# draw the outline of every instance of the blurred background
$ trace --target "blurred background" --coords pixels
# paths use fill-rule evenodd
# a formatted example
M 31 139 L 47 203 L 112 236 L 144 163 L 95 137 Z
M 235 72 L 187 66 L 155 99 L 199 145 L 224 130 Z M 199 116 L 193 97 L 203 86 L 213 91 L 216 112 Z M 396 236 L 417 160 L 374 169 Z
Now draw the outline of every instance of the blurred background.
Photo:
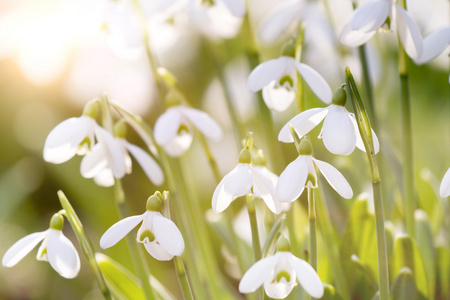
M 93 181 L 82 177 L 79 170 L 81 158 L 77 156 L 64 164 L 56 165 L 44 162 L 42 152 L 46 136 L 57 124 L 68 118 L 80 116 L 85 103 L 106 93 L 110 100 L 141 116 L 152 126 L 163 110 L 145 52 L 138 15 L 127 1 L 71 0 L 1 0 L 0 8 L 0 256 L 18 239 L 30 233 L 47 229 L 51 215 L 61 209 L 56 192 L 62 189 L 73 205 L 97 251 L 99 238 L 118 218 L 114 205 L 112 189 L 97 186 Z M 207 111 L 225 130 L 225 138 L 219 143 L 210 143 L 222 174 L 228 173 L 237 163 L 238 148 L 224 98 L 224 90 L 218 78 L 217 60 L 224 69 L 225 78 L 240 119 L 246 130 L 255 131 L 255 144 L 263 146 L 262 139 L 266 134 L 258 122 L 257 98 L 245 88 L 250 66 L 243 54 L 245 35 L 240 31 L 242 18 L 207 16 L 192 10 L 180 10 L 168 17 L 157 15 L 151 1 L 141 0 L 150 39 L 150 48 L 158 63 L 176 76 L 182 89 L 194 100 L 196 107 Z M 412 102 L 414 157 L 419 206 L 428 213 L 432 212 L 436 201 L 424 187 L 424 176 L 437 185 L 450 165 L 450 119 L 448 49 L 431 63 L 421 66 L 411 65 L 410 87 Z M 379 130 L 378 135 L 382 144 L 383 160 L 387 167 L 385 201 L 386 217 L 394 223 L 402 214 L 400 198 L 401 155 L 400 90 L 397 72 L 397 39 L 394 33 L 387 34 L 379 33 L 368 45 L 375 91 Z M 337 44 L 337 37 L 352 8 L 349 0 L 334 0 L 329 3 L 333 20 L 329 21 L 323 1 L 308 2 L 308 12 L 300 16 L 308 20 L 303 61 L 321 72 L 334 91 L 344 80 L 344 67 L 349 64 L 358 82 L 361 78 L 356 52 Z M 34 250 L 13 268 L 0 267 L 0 299 L 96 299 L 100 297 L 92 271 L 83 256 L 81 271 L 77 278 L 68 280 L 57 275 L 47 263 L 36 262 Z M 367 190 L 370 182 L 364 154 L 356 151 L 348 157 L 334 156 L 327 152 L 320 140 L 313 140 L 316 158 L 330 162 L 344 174 L 352 186 L 355 195 Z M 211 197 L 216 185 L 198 140 L 183 157 L 183 163 L 192 173 L 192 184 L 205 212 L 210 209 Z M 445 0 L 421 1 L 408 1 L 408 6 L 423 35 L 449 23 L 449 2 Z M 133 173 L 122 180 L 131 214 L 142 214 L 148 196 L 167 187 L 154 187 L 134 161 Z M 159 262 L 147 255 L 151 272 L 179 298 L 180 293 L 172 262 Z M 332 221 L 338 233 L 344 230 L 351 202 L 345 201 L 326 189 Z M 285 1 L 251 0 L 250 6 L 253 25 L 257 28 L 274 8 Z M 295 28 L 270 45 L 259 43 L 262 60 L 279 57 L 283 45 L 292 35 Z M 269 164 L 278 175 L 296 156 L 295 147 L 284 144 L 279 146 L 279 160 Z M 126 243 L 122 242 L 104 252 L 132 270 L 132 263 L 127 254 Z M 294 103 L 291 110 L 281 113 L 272 113 L 276 133 L 297 112 Z M 306 107 L 324 106 L 308 89 Z M 74 243 L 82 257 L 78 243 L 67 221 L 63 231 Z M 144 148 L 144 144 L 130 128 L 128 140 Z M 446 242 L 437 231 L 435 243 Z M 320 128 L 316 129 L 311 136 L 319 136 Z M 220 257 L 220 242 L 215 249 Z M 236 285 L 238 280 L 230 278 L 231 284 Z M 271 143 L 279 142 L 271 135 Z

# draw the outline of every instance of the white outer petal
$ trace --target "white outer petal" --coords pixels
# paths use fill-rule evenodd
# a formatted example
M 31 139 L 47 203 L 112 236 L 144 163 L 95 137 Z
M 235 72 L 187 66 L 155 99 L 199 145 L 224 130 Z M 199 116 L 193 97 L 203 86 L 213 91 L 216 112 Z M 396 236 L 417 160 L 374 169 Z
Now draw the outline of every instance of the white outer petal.
M 75 155 L 78 147 L 85 137 L 89 135 L 90 131 L 92 131 L 95 121 L 89 117 L 83 116 L 81 117 L 68 119 L 58 124 L 49 134 L 44 145 L 43 156 L 45 161 L 57 164 L 67 161 Z M 93 139 L 90 143 L 94 143 Z
M 289 143 L 294 142 L 294 141 L 289 128 L 289 123 L 293 126 L 300 138 L 305 135 L 320 123 L 324 119 L 328 112 L 329 107 L 324 108 L 313 108 L 305 111 L 301 113 L 294 117 L 286 123 L 280 131 L 278 136 L 278 140 L 282 142 Z
M 445 174 L 442 180 L 440 187 L 440 196 L 443 198 L 450 196 L 450 167 Z
M 297 279 L 302 287 L 304 288 L 307 293 L 313 297 L 318 299 L 322 297 L 324 292 L 324 288 L 322 283 L 316 271 L 305 261 L 296 257 L 290 253 L 290 262 L 292 266 L 296 273 Z
M 221 181 L 216 188 L 213 195 L 212 200 L 212 209 L 215 213 L 219 213 L 225 210 L 231 203 L 236 197 L 226 192 L 224 188 L 224 184 L 227 179 L 228 173 Z
M 178 131 L 181 124 L 182 117 L 181 110 L 181 106 L 176 106 L 167 109 L 164 113 L 160 115 L 155 124 L 154 129 L 154 134 L 155 142 L 160 145 L 164 145 L 168 143 L 176 136 Z
M 263 99 L 268 108 L 274 111 L 281 112 L 286 110 L 292 103 L 295 99 L 295 90 L 289 90 L 283 87 L 276 87 L 276 81 L 273 81 L 264 87 L 262 91 Z
M 239 291 L 242 293 L 250 293 L 255 291 L 259 287 L 269 278 L 273 277 L 274 268 L 278 260 L 278 255 L 273 256 L 264 258 L 258 261 L 253 265 L 249 268 L 242 278 L 239 285 Z
M 357 47 L 365 43 L 371 38 L 372 38 L 374 34 L 375 36 L 376 30 L 371 31 L 367 32 L 353 30 L 352 27 L 351 23 L 355 12 L 353 12 L 349 17 L 345 23 L 341 32 L 340 37 L 339 39 L 341 43 L 349 47 Z
M 181 232 L 173 221 L 164 217 L 158 212 L 150 212 L 155 214 L 153 220 L 153 228 L 155 237 L 157 242 L 170 254 L 176 256 L 181 256 L 184 250 L 185 246 L 183 238 Z
M 441 53 L 443 52 L 450 42 L 450 26 L 443 28 L 434 31 L 426 36 L 423 40 L 423 52 L 420 58 L 414 61 L 419 64 L 423 64 L 428 62 L 432 60 Z
M 296 67 L 298 71 L 307 84 L 319 99 L 326 104 L 331 104 L 332 98 L 332 92 L 330 87 L 323 77 L 315 70 L 311 67 L 307 65 L 302 63 L 296 62 Z
M 278 201 L 283 202 L 291 202 L 297 199 L 301 194 L 304 190 L 308 173 L 308 168 L 306 160 L 306 156 L 301 155 L 287 166 L 285 170 L 281 174 L 278 181 L 276 188 L 276 193 Z
M 128 150 L 133 156 L 142 168 L 149 179 L 154 184 L 158 186 L 164 183 L 164 175 L 160 167 L 152 157 L 145 151 L 139 147 L 125 141 L 125 145 Z
M 73 278 L 77 276 L 79 272 L 80 268 L 80 259 L 76 250 L 72 242 L 63 235 L 62 231 L 49 228 L 48 236 L 47 253 L 48 260 L 51 266 L 62 276 L 66 278 Z
M 177 135 L 176 134 L 174 138 L 162 147 L 164 148 L 164 149 L 167 154 L 173 157 L 177 157 L 182 155 L 183 154 L 189 149 L 191 144 L 192 144 L 193 137 L 191 133 L 189 132 L 184 131 Z
M 281 76 L 286 67 L 286 60 L 280 58 L 272 59 L 264 62 L 255 67 L 248 77 L 247 85 L 249 90 L 253 92 L 257 92 L 274 80 L 278 80 Z
M 251 165 L 249 164 L 240 163 L 227 175 L 227 179 L 224 183 L 224 188 L 225 192 L 234 196 L 239 197 L 245 195 L 250 192 L 250 190 L 253 184 L 253 176 L 251 170 Z
M 253 182 L 253 189 L 254 195 L 263 199 L 267 206 L 273 213 L 278 214 L 279 212 L 277 209 L 276 201 L 275 188 L 270 179 L 264 177 L 264 175 L 254 168 L 252 168 Z
M 417 25 L 408 13 L 408 12 L 398 5 L 395 5 L 397 13 L 396 13 L 398 30 L 401 42 L 408 56 L 415 60 L 419 59 L 422 55 L 423 51 L 423 40 Z
M 223 138 L 223 133 L 221 128 L 215 120 L 208 114 L 200 110 L 192 108 L 187 108 L 183 107 L 181 111 L 184 116 L 203 134 L 207 137 L 215 141 L 219 141 Z
M 356 10 L 351 22 L 352 27 L 351 28 L 358 31 L 367 32 L 373 31 L 379 28 L 383 25 L 387 18 L 389 14 L 390 10 L 392 6 L 392 0 L 368 0 Z
M 145 243 L 144 245 L 148 253 L 153 257 L 158 260 L 163 261 L 167 261 L 172 259 L 174 255 L 171 254 L 166 251 L 160 244 L 153 242 L 151 243 Z
M 125 160 L 125 148 L 121 145 L 119 140 L 115 138 L 112 134 L 103 128 L 99 126 L 95 126 L 95 133 L 99 143 L 103 143 L 105 148 L 106 158 L 108 162 L 108 166 L 112 171 L 115 178 L 121 178 L 125 175 L 126 171 Z
M 322 137 L 326 148 L 333 154 L 348 155 L 352 153 L 356 145 L 356 135 L 354 127 L 348 112 L 343 106 L 335 105 L 331 105 L 327 117 L 325 118 L 322 130 Z
M 94 178 L 93 177 L 95 183 L 100 186 L 106 187 L 110 187 L 114 185 L 115 183 L 115 179 L 113 175 L 112 170 L 108 168 L 105 168 L 95 175 Z
M 33 233 L 22 238 L 14 244 L 7 250 L 2 259 L 2 265 L 6 267 L 11 267 L 15 265 L 25 256 L 33 249 L 35 248 L 37 244 L 43 240 L 47 234 L 48 230 L 45 231 Z
M 353 198 L 353 193 L 352 189 L 349 184 L 345 178 L 335 167 L 328 163 L 313 158 L 314 162 L 321 172 L 322 174 L 329 183 L 336 191 L 340 195 L 344 198 L 349 199 Z
M 246 11 L 245 2 L 242 0 L 222 0 L 225 5 L 231 13 L 233 15 L 237 17 L 242 17 L 245 15 Z
M 81 175 L 85 178 L 92 178 L 99 174 L 102 170 L 108 167 L 108 162 L 106 158 L 106 150 L 103 144 L 95 144 L 91 151 L 84 156 L 82 160 L 80 165 L 80 169 Z
M 143 220 L 146 214 L 144 214 L 135 216 L 131 216 L 124 219 L 116 223 L 109 228 L 102 236 L 100 240 L 100 245 L 102 249 L 106 249 L 114 245 L 123 238 L 134 228 Z

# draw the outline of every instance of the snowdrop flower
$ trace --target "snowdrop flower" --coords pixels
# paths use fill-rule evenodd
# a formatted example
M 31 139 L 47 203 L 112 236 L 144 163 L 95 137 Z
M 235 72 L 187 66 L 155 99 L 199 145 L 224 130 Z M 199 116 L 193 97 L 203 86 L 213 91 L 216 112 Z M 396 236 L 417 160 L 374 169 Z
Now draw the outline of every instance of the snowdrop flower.
M 345 177 L 334 167 L 326 162 L 315 159 L 311 156 L 312 150 L 310 142 L 305 138 L 303 138 L 300 143 L 298 150 L 299 154 L 298 158 L 291 162 L 281 174 L 276 187 L 276 191 L 277 199 L 282 202 L 291 202 L 297 199 L 302 193 L 305 187 L 317 188 L 317 176 L 314 165 L 318 167 L 324 177 L 337 193 L 344 198 L 349 199 L 353 197 L 353 192 Z
M 179 156 L 189 149 L 193 139 L 193 134 L 194 128 L 198 129 L 205 136 L 215 141 L 220 141 L 223 135 L 222 130 L 215 120 L 206 113 L 200 110 L 183 106 L 179 104 L 179 100 L 175 99 L 169 99 L 169 107 L 157 120 L 154 127 L 154 137 L 157 144 L 163 147 L 166 152 L 171 156 Z M 175 106 L 171 101 L 175 101 L 178 102 Z
M 450 195 L 450 167 L 445 174 L 442 180 L 440 187 L 440 196 L 443 198 L 449 197 Z
M 295 256 L 290 252 L 288 242 L 283 238 L 278 247 L 278 252 L 272 256 L 264 258 L 255 263 L 244 275 L 239 284 L 239 291 L 242 293 L 250 293 L 256 291 L 263 283 L 266 294 L 270 297 L 276 299 L 282 299 L 288 296 L 297 284 L 296 279 L 308 294 L 315 298 L 322 298 L 324 291 L 324 287 L 316 271 L 305 261 Z
M 249 149 L 244 148 L 239 155 L 239 162 L 237 166 L 223 178 L 215 190 L 212 199 L 212 208 L 214 212 L 219 213 L 223 211 L 237 198 L 251 193 L 257 197 L 262 198 L 270 210 L 278 215 L 279 209 L 275 199 L 275 189 L 273 173 L 269 173 L 265 172 L 264 168 L 253 167 L 251 163 L 251 153 Z
M 6 267 L 12 267 L 16 264 L 42 241 L 42 243 L 38 251 L 36 258 L 41 261 L 48 261 L 55 271 L 59 273 L 62 276 L 69 279 L 76 277 L 78 275 L 80 268 L 80 260 L 77 252 L 73 244 L 62 234 L 63 222 L 63 217 L 58 214 L 54 214 L 50 222 L 50 228 L 42 232 L 38 232 L 28 235 L 21 239 L 8 249 L 8 250 L 4 255 L 2 261 L 2 265 Z
M 360 134 L 354 114 L 347 111 L 345 107 L 346 97 L 346 93 L 342 85 L 334 92 L 330 106 L 323 108 L 313 108 L 305 111 L 292 118 L 281 130 L 278 136 L 279 141 L 287 143 L 293 142 L 294 140 L 290 132 L 289 126 L 292 125 L 300 138 L 305 135 L 319 124 L 324 119 L 325 119 L 321 133 L 319 137 L 323 139 L 325 147 L 333 154 L 347 155 L 351 154 L 356 147 L 365 152 L 364 145 Z M 379 143 L 375 132 L 372 130 L 375 153 L 379 152 Z
M 388 21 L 388 17 L 396 23 L 400 40 L 407 54 L 414 60 L 419 63 L 424 63 L 433 59 L 445 49 L 450 44 L 450 29 L 449 27 L 438 30 L 432 33 L 423 39 L 418 27 L 407 11 L 397 4 L 392 0 L 369 0 L 351 14 L 345 24 L 341 33 L 340 42 L 350 47 L 356 47 L 365 43 Z
M 100 245 L 102 249 L 109 248 L 125 237 L 128 233 L 140 223 L 142 223 L 137 233 L 137 242 L 143 243 L 148 253 L 158 260 L 165 261 L 172 259 L 175 256 L 181 256 L 185 247 L 183 238 L 175 223 L 161 214 L 161 202 L 160 193 L 158 192 L 149 197 L 146 206 L 146 211 L 143 215 L 131 216 L 126 218 L 118 222 L 108 229 L 103 235 L 100 240 Z
M 83 159 L 81 163 L 81 173 L 84 178 L 93 178 L 98 185 L 108 187 L 113 186 L 115 182 L 114 178 L 122 178 L 115 175 L 120 174 L 116 171 L 125 165 L 125 173 L 130 175 L 132 164 L 129 153 L 131 153 L 140 165 L 151 182 L 156 185 L 161 185 L 164 180 L 164 176 L 160 167 L 152 157 L 145 151 L 139 147 L 130 143 L 125 139 L 126 131 L 126 127 L 124 121 L 119 121 L 114 128 L 115 137 L 109 142 L 111 147 L 116 147 L 115 151 L 111 152 L 120 156 L 108 159 L 108 154 L 107 143 L 97 143 L 92 149 Z M 107 134 L 106 130 L 103 134 Z
M 297 86 L 297 71 L 302 77 L 315 94 L 325 103 L 330 103 L 332 93 L 330 87 L 319 73 L 309 66 L 305 64 L 297 62 L 293 57 L 286 56 L 282 56 L 276 59 L 272 59 L 262 63 L 255 68 L 250 74 L 248 78 L 247 84 L 250 91 L 256 92 L 262 89 L 263 97 L 266 104 L 271 110 L 278 111 L 285 111 L 295 99 L 295 93 Z

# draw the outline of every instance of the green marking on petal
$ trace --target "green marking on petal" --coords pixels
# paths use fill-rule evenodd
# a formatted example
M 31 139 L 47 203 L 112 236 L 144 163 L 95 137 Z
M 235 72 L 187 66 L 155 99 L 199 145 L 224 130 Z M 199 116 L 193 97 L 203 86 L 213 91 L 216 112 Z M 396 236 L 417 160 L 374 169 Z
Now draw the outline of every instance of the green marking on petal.
M 282 86 L 287 82 L 289 85 L 289 87 L 293 87 L 294 86 L 294 82 L 292 78 L 288 75 L 286 75 L 282 77 L 279 81 L 279 85 Z
M 147 229 L 148 230 L 144 230 L 139 237 L 139 242 L 143 243 L 152 242 L 155 240 L 155 235 L 151 231 Z
M 189 130 L 187 126 L 183 124 L 181 124 L 178 130 L 178 133 L 179 135 L 183 133 L 184 132 L 189 132 Z
M 310 173 L 308 173 L 306 182 L 308 186 L 308 183 L 311 183 L 312 187 L 316 187 L 316 179 L 314 175 Z
M 85 137 L 81 142 L 79 145 L 77 150 L 77 154 L 82 155 L 86 154 L 87 150 L 91 148 L 91 141 L 89 137 Z
M 276 277 L 276 281 L 279 282 L 283 279 L 281 278 L 285 278 L 286 283 L 287 282 L 290 282 L 291 277 L 289 273 L 287 271 L 283 270 L 284 271 L 279 272 Z

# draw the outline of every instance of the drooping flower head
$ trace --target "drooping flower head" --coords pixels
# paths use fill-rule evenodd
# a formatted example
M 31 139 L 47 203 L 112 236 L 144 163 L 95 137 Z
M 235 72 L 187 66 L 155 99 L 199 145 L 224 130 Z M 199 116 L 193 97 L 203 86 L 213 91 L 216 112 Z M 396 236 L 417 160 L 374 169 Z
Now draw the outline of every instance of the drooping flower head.
M 2 265 L 6 267 L 12 267 L 16 264 L 32 250 L 35 248 L 38 243 L 42 241 L 37 254 L 37 260 L 44 261 L 48 261 L 54 270 L 58 272 L 62 276 L 70 279 L 75 277 L 78 275 L 80 268 L 80 260 L 77 251 L 71 242 L 63 235 L 62 231 L 64 219 L 60 214 L 54 214 L 50 222 L 49 229 L 42 232 L 33 233 L 24 237 L 9 248 L 2 258 Z
M 298 281 L 305 291 L 313 297 L 318 299 L 322 297 L 324 292 L 324 287 L 317 273 L 312 266 L 305 261 L 293 255 L 290 251 L 289 244 L 285 238 L 282 238 L 278 245 L 278 251 L 275 255 L 263 258 L 254 264 L 244 275 L 239 284 L 239 291 L 242 293 L 251 293 L 264 284 L 264 290 L 269 297 L 276 299 L 282 299 L 288 296 L 296 285 Z
M 348 155 L 352 153 L 355 147 L 365 151 L 364 145 L 360 134 L 354 114 L 347 111 L 345 107 L 347 96 L 343 85 L 334 92 L 331 102 L 332 104 L 324 108 L 314 108 L 304 111 L 293 118 L 286 123 L 279 133 L 278 140 L 282 142 L 289 143 L 294 142 L 289 127 L 291 124 L 294 129 L 300 138 L 304 136 L 319 124 L 325 118 L 320 136 L 323 140 L 326 148 L 333 154 Z M 375 153 L 379 152 L 379 144 L 378 139 L 374 131 L 372 131 Z
M 100 246 L 104 249 L 108 248 L 114 245 L 123 238 L 140 223 L 142 223 L 137 233 L 137 241 L 145 246 L 148 253 L 158 260 L 166 261 L 171 259 L 175 256 L 181 256 L 184 250 L 184 240 L 180 232 L 175 223 L 161 214 L 162 203 L 161 200 L 161 195 L 158 191 L 147 199 L 146 212 L 141 215 L 128 217 L 116 223 L 107 230 L 100 239 Z
M 330 164 L 316 159 L 312 157 L 312 150 L 310 142 L 304 137 L 299 144 L 298 149 L 299 157 L 292 162 L 291 162 L 281 174 L 276 187 L 276 191 L 277 199 L 281 202 L 291 202 L 297 199 L 302 193 L 306 187 L 317 188 L 318 178 L 314 166 L 318 167 L 322 174 L 335 191 L 344 198 L 349 199 L 353 197 L 353 192 L 345 177 L 334 167 Z

